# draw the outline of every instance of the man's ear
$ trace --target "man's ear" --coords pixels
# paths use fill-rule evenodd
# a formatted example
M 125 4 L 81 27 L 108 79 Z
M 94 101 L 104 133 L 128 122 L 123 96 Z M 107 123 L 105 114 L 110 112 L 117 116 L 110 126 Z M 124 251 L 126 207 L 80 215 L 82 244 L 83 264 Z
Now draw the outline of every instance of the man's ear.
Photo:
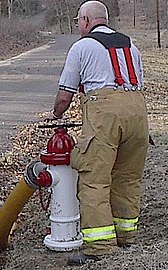
M 86 20 L 85 18 L 86 23 L 86 27 L 84 28 L 87 28 L 89 24 L 89 19 L 86 15 Z

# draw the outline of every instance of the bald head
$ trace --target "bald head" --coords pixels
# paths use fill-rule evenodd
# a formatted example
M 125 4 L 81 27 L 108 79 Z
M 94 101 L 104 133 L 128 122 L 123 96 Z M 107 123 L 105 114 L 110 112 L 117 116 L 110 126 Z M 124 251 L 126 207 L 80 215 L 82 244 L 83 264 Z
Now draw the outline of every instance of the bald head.
M 78 18 L 77 16 L 78 22 L 78 27 L 80 35 L 83 36 L 87 35 L 91 29 L 95 26 L 100 24 L 104 24 L 107 25 L 108 23 L 108 11 L 106 6 L 102 3 L 98 1 L 88 1 L 81 5 L 81 6 L 78 12 Z
M 96 19 L 106 23 L 108 23 L 108 11 L 106 6 L 102 3 L 98 1 L 88 1 L 81 5 L 81 6 L 79 10 L 79 15 L 82 16 L 86 16 L 91 20 Z

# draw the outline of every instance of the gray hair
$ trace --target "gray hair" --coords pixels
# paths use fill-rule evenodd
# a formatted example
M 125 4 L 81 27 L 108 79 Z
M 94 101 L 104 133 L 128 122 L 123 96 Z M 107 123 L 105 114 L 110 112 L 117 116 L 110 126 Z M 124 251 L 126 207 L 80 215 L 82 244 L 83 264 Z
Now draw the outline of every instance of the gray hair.
M 87 16 L 92 19 L 96 19 L 103 18 L 107 20 L 108 23 L 108 10 L 106 6 L 106 5 L 99 1 L 88 1 L 81 5 L 81 6 L 79 10 L 81 16 Z

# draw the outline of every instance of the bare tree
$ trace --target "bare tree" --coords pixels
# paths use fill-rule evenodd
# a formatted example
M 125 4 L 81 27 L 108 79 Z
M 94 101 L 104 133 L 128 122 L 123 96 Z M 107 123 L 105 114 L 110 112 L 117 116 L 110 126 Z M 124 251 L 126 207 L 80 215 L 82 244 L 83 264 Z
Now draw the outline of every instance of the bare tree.
M 71 1 L 65 0 L 49 0 L 47 1 L 45 0 L 41 2 L 47 7 L 45 8 L 51 9 L 55 11 L 55 14 L 56 20 L 59 26 L 61 33 L 64 33 L 65 31 L 64 29 L 66 24 L 68 27 L 68 32 L 71 33 L 72 33 L 72 19 L 73 15 L 72 11 L 73 7 L 72 2 L 73 2 L 72 0 L 70 4 L 69 2 Z
M 86 0 L 46 0 L 42 0 L 45 5 L 49 8 L 49 7 L 56 8 L 57 12 L 58 19 L 60 27 L 63 23 L 65 27 L 65 23 L 67 24 L 69 33 L 71 33 L 74 25 L 73 22 L 73 16 L 74 18 L 77 14 L 79 6 L 84 2 L 86 2 Z M 109 10 L 109 14 L 111 19 L 119 15 L 119 11 L 118 0 L 103 0 L 103 1 L 107 6 Z
M 67 12 L 68 26 L 70 35 L 72 32 L 72 26 L 70 12 L 69 2 L 66 0 L 65 1 L 65 3 Z
M 23 2 L 23 0 L 7 0 L 8 14 L 9 19 L 11 19 L 11 18 L 13 11 L 13 6 L 14 2 L 18 2 L 22 4 Z
M 11 18 L 13 6 L 13 0 L 8 0 L 8 14 L 10 20 Z

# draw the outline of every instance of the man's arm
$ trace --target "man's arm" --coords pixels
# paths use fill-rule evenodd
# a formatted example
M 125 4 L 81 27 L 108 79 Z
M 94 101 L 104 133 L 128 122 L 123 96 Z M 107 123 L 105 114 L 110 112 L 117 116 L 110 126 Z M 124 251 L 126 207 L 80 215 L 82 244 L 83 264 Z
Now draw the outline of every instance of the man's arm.
M 65 65 L 60 77 L 59 84 L 59 90 L 55 100 L 54 109 L 48 116 L 47 120 L 52 120 L 54 119 L 61 118 L 62 114 L 67 110 L 72 100 L 74 93 L 78 93 L 77 92 L 80 80 L 80 65 L 79 56 L 77 52 L 76 53 L 76 48 L 74 51 L 74 46 L 72 46 L 68 53 Z
M 54 109 L 53 113 L 55 117 L 61 117 L 63 113 L 67 110 L 72 100 L 74 93 L 62 90 L 59 90 L 55 100 Z

